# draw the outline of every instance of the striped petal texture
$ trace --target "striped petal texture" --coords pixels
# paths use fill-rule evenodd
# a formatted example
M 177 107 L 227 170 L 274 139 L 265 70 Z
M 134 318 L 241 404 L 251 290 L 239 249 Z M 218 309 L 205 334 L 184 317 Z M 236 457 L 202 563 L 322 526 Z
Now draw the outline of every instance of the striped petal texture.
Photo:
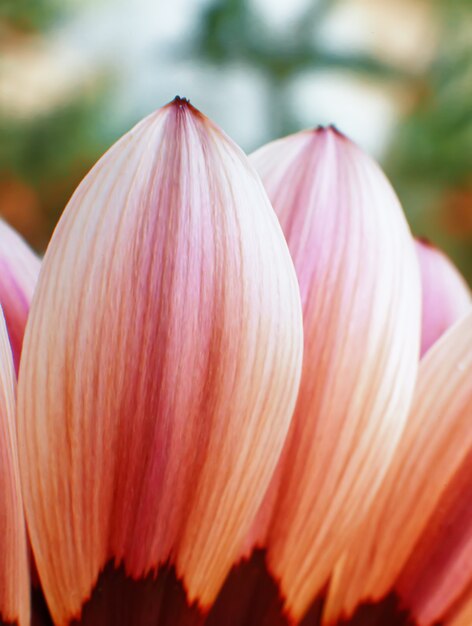
M 29 626 L 30 609 L 28 565 L 27 560 L 27 546 L 20 485 L 15 415 L 16 407 L 16 379 L 10 345 L 3 313 L 0 307 L 0 519 L 1 523 L 0 536 L 0 624 L 20 626 Z
M 6 322 L 13 353 L 13 357 L 16 371 L 18 371 L 23 340 L 27 318 L 31 301 L 38 277 L 41 262 L 24 241 L 7 223 L 0 219 L 0 301 Z
M 281 231 L 262 186 L 244 155 L 220 130 L 184 100 L 178 99 L 150 116 L 117 142 L 84 179 L 66 208 L 46 254 L 27 330 L 19 380 L 19 424 L 20 458 L 26 513 L 36 565 L 55 624 L 139 625 L 191 623 L 176 610 L 175 578 L 183 581 L 188 603 L 202 609 L 211 604 L 234 560 L 265 493 L 285 441 L 299 386 L 303 346 L 300 296 L 293 265 Z
M 325 624 L 336 624 L 341 617 L 352 618 L 352 624 L 361 624 L 360 617 L 370 604 L 395 595 L 399 607 L 409 621 L 388 622 L 383 614 L 367 623 L 380 626 L 385 623 L 430 626 L 438 624 L 469 624 L 463 617 L 469 614 L 472 595 L 472 386 L 472 313 L 469 313 L 446 333 L 428 352 L 421 363 L 413 408 L 401 443 L 369 515 L 356 540 L 343 558 L 334 576 L 324 620 Z
M 396 196 L 378 166 L 333 127 L 303 132 L 267 145 L 250 157 L 260 175 L 286 235 L 299 280 L 303 306 L 305 343 L 302 382 L 295 413 L 279 467 L 248 543 L 266 549 L 267 569 L 280 584 L 288 620 L 301 620 L 326 585 L 332 568 L 366 514 L 398 444 L 410 406 L 418 366 L 420 330 L 420 279 L 413 241 Z

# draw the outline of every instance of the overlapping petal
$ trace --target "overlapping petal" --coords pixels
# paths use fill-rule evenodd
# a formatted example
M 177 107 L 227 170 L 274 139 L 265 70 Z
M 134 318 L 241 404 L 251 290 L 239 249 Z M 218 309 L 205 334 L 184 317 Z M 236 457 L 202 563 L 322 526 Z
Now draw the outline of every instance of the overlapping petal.
M 3 309 L 12 348 L 15 368 L 18 371 L 24 333 L 30 305 L 40 268 L 40 260 L 33 252 L 24 241 L 4 220 L 0 219 L 0 304 Z
M 369 508 L 398 443 L 410 405 L 417 370 L 420 332 L 420 291 L 419 272 L 412 239 L 396 196 L 379 168 L 362 151 L 332 127 L 303 132 L 269 144 L 252 155 L 252 161 L 260 175 L 282 225 L 297 271 L 303 303 L 305 343 L 302 383 L 295 413 L 280 465 L 250 538 L 252 545 L 266 547 L 268 567 L 275 579 L 279 581 L 291 615 L 299 620 L 326 583 L 335 562 Z
M 332 625 L 340 615 L 353 616 L 359 603 L 377 601 L 394 592 L 400 604 L 420 626 L 449 622 L 466 600 L 472 586 L 472 430 L 470 426 L 472 417 L 472 313 L 469 313 L 443 336 L 429 351 L 421 363 L 414 405 L 401 443 L 366 522 L 353 545 L 343 559 L 333 580 L 324 621 Z
M 55 623 L 61 626 L 78 617 L 102 569 L 124 571 L 131 582 L 157 573 L 160 567 L 173 567 L 186 586 L 190 600 L 206 605 L 214 599 L 264 494 L 285 439 L 298 390 L 302 350 L 301 302 L 294 269 L 281 231 L 260 181 L 241 152 L 222 132 L 184 100 L 177 100 L 144 120 L 112 147 L 82 182 L 67 207 L 47 251 L 27 331 L 19 382 L 19 427 L 22 475 L 28 524 L 37 567 Z M 148 624 L 166 601 L 157 593 L 130 618 L 131 606 L 120 597 L 119 585 L 92 624 Z
M 20 626 L 29 626 L 30 608 L 26 537 L 21 494 L 18 458 L 15 414 L 16 408 L 16 379 L 11 350 L 3 313 L 0 307 L 0 519 L 1 523 L 0 534 L 0 623 L 13 624 Z
M 427 351 L 448 328 L 470 310 L 472 306 L 471 292 L 466 282 L 457 269 L 445 254 L 425 240 L 415 240 L 416 248 L 420 264 L 422 288 L 422 326 L 421 355 L 424 355 Z

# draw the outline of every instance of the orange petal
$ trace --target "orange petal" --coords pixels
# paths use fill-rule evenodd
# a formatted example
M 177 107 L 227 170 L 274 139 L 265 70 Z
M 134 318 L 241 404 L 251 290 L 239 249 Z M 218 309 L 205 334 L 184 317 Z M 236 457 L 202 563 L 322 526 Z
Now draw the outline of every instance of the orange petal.
M 305 346 L 302 382 L 296 410 L 278 477 L 279 482 L 271 517 L 265 508 L 252 535 L 258 545 L 267 545 L 269 569 L 280 582 L 291 613 L 298 619 L 327 581 L 329 573 L 368 509 L 399 440 L 409 408 L 417 370 L 420 328 L 420 282 L 413 242 L 397 198 L 378 166 L 350 141 L 332 128 L 303 132 L 275 142 L 257 151 L 252 158 L 281 222 L 299 278 L 304 316 Z M 268 497 L 274 501 L 273 485 Z
M 15 420 L 16 400 L 16 379 L 13 365 L 12 354 L 4 318 L 0 307 L 0 518 L 1 522 L 0 543 L 0 623 L 28 626 L 30 613 L 28 572 L 26 538 L 20 484 Z
M 145 119 L 113 146 L 82 182 L 67 207 L 46 254 L 28 329 L 19 382 L 19 427 L 26 510 L 37 568 L 55 621 L 59 626 L 78 615 L 98 576 L 109 560 L 133 579 L 140 579 L 169 563 L 185 583 L 190 599 L 207 606 L 214 599 L 260 504 L 283 446 L 298 391 L 302 353 L 302 327 L 300 297 L 294 269 L 281 231 L 259 179 L 240 150 L 218 128 L 185 101 L 179 99 Z M 115 593 L 100 624 L 108 624 L 119 594 Z
M 332 624 L 340 614 L 351 615 L 362 601 L 377 601 L 394 590 L 403 607 L 407 608 L 420 625 L 432 624 L 441 619 L 472 581 L 472 430 L 470 426 L 472 417 L 472 313 L 469 313 L 436 343 L 422 360 L 412 413 L 400 445 L 367 521 L 335 575 L 325 616 L 326 623 Z
M 20 236 L 4 221 L 0 218 L 0 304 L 3 309 L 13 353 L 13 357 L 16 371 L 18 370 L 25 328 L 30 305 L 40 269 L 40 261 Z
M 445 254 L 424 240 L 415 240 L 421 271 L 423 301 L 422 324 L 421 355 L 424 355 L 434 342 L 455 322 L 471 309 L 472 298 L 470 290 L 462 276 Z
M 470 626 L 472 623 L 472 583 L 467 590 L 465 596 L 459 604 L 459 606 L 454 608 L 444 621 L 446 626 Z

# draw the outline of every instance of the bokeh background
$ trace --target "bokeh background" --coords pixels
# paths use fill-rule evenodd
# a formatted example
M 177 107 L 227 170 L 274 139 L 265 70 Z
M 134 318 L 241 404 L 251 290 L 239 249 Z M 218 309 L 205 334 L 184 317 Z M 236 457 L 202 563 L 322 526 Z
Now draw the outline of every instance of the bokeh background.
M 472 0 L 0 0 L 0 214 L 13 224 L 38 250 L 43 251 L 58 218 L 78 182 L 105 149 L 142 117 L 179 93 L 219 123 L 248 152 L 271 139 L 307 127 L 333 122 L 380 161 L 397 190 L 415 234 L 425 236 L 448 252 L 472 284 Z

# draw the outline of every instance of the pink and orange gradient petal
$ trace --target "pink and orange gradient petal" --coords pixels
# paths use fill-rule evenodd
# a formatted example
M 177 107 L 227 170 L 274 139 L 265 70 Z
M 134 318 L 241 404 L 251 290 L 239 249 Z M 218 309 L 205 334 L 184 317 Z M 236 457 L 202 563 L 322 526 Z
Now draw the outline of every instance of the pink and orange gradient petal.
M 20 483 L 15 416 L 16 406 L 16 379 L 10 345 L 3 313 L 0 307 L 0 518 L 1 522 L 0 543 L 0 623 L 13 624 L 20 626 L 29 626 L 30 610 L 30 595 L 27 555 L 27 546 Z
M 333 127 L 300 133 L 261 147 L 251 158 L 263 181 L 285 233 L 299 279 L 304 316 L 305 349 L 301 387 L 289 435 L 276 478 L 250 537 L 254 545 L 267 548 L 267 564 L 274 578 L 279 580 L 291 615 L 299 620 L 326 583 L 332 568 L 368 510 L 399 442 L 410 406 L 417 370 L 420 334 L 420 278 L 413 242 L 399 203 L 388 181 L 375 163 Z
M 0 305 L 3 309 L 11 345 L 16 373 L 18 370 L 26 323 L 33 294 L 37 281 L 41 264 L 39 259 L 24 241 L 4 220 L 0 219 Z
M 214 600 L 263 497 L 285 440 L 299 387 L 303 344 L 300 296 L 292 261 L 276 218 L 260 181 L 242 152 L 217 127 L 184 100 L 178 99 L 145 119 L 111 148 L 82 182 L 67 207 L 47 251 L 27 331 L 19 381 L 19 433 L 25 506 L 35 560 L 55 624 L 62 626 L 79 615 L 103 569 L 115 578 L 126 575 L 128 583 L 156 575 L 161 567 L 172 567 L 184 584 L 190 601 L 204 607 Z M 131 623 L 116 608 L 121 600 L 118 585 L 97 624 Z M 137 606 L 133 624 L 147 623 L 138 611 L 156 613 L 165 602 L 157 592 L 148 605 Z
M 423 356 L 427 351 L 449 327 L 472 308 L 472 299 L 469 287 L 457 269 L 446 255 L 427 241 L 419 239 L 415 241 L 417 253 L 420 264 L 422 287 L 422 325 L 421 356 Z
M 458 603 L 458 606 L 452 607 L 444 622 L 446 626 L 469 626 L 472 622 L 472 581 L 469 586 Z
M 325 615 L 325 624 L 333 624 L 340 615 L 351 616 L 362 602 L 380 600 L 393 591 L 402 606 L 420 626 L 441 622 L 472 582 L 472 521 L 471 510 L 472 480 L 472 431 L 470 427 L 472 416 L 472 311 L 453 326 L 428 352 L 421 362 L 418 383 L 412 412 L 398 450 L 366 522 L 338 568 L 333 580 Z

